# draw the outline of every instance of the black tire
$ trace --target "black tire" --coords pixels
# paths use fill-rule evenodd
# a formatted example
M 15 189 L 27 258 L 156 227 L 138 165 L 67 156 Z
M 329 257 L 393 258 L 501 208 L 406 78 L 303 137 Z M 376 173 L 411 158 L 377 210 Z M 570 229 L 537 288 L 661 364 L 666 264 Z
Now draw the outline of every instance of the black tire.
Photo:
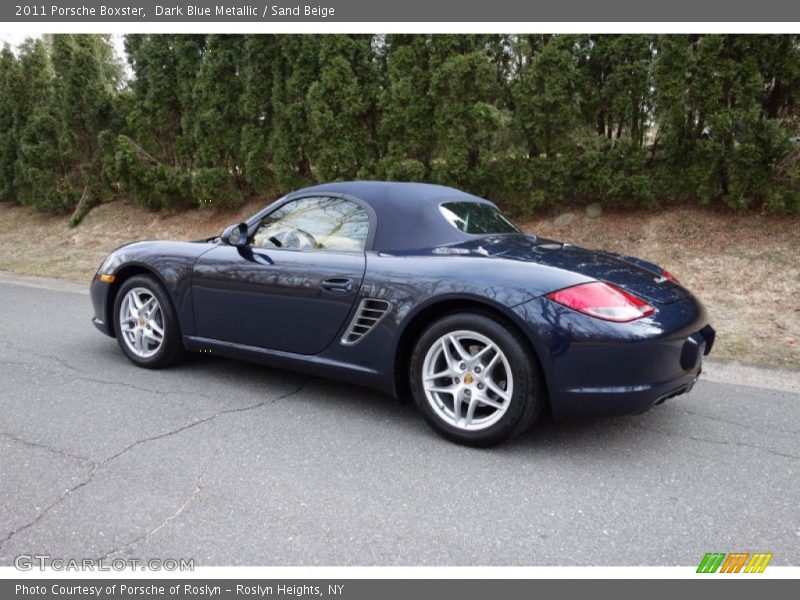
M 546 404 L 546 395 L 537 359 L 530 350 L 528 343 L 519 332 L 508 326 L 488 312 L 476 311 L 467 311 L 449 314 L 436 321 L 423 332 L 417 341 L 410 359 L 410 387 L 413 398 L 430 426 L 447 439 L 460 444 L 478 447 L 488 447 L 501 443 L 519 435 L 530 428 Z M 513 378 L 513 390 L 504 414 L 494 423 L 483 429 L 471 431 L 460 428 L 447 421 L 435 411 L 428 399 L 423 384 L 423 367 L 426 356 L 433 345 L 446 334 L 466 329 L 481 334 L 491 340 L 506 356 Z
M 182 342 L 182 338 L 176 314 L 170 298 L 166 290 L 154 277 L 147 275 L 136 275 L 124 281 L 116 294 L 113 313 L 113 323 L 117 341 L 123 352 L 131 362 L 143 368 L 158 369 L 174 364 L 184 357 L 185 352 Z M 163 340 L 160 347 L 152 356 L 142 357 L 135 354 L 124 340 L 120 320 L 120 311 L 123 300 L 131 289 L 144 288 L 156 299 L 160 307 L 163 318 Z

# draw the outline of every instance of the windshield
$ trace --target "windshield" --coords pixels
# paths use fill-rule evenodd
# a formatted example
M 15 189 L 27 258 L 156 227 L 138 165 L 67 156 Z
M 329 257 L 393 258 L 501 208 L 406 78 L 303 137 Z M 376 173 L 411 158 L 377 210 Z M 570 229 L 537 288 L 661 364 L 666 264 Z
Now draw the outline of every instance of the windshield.
M 479 235 L 517 233 L 521 233 L 519 229 L 514 225 L 497 209 L 492 205 L 476 202 L 450 202 L 440 205 L 440 211 L 453 226 L 465 233 Z

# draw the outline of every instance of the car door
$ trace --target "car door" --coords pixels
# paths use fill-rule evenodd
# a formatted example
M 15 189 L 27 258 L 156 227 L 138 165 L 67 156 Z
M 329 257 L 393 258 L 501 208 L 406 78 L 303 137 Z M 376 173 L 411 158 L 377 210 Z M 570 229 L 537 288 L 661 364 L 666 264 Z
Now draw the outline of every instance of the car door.
M 268 349 L 309 355 L 320 353 L 335 337 L 351 310 L 359 291 L 365 270 L 365 246 L 372 226 L 367 210 L 360 204 L 343 198 L 325 197 L 306 197 L 289 201 L 267 215 L 252 227 L 248 245 L 244 247 L 221 245 L 202 255 L 194 266 L 192 285 L 196 335 L 201 337 Z

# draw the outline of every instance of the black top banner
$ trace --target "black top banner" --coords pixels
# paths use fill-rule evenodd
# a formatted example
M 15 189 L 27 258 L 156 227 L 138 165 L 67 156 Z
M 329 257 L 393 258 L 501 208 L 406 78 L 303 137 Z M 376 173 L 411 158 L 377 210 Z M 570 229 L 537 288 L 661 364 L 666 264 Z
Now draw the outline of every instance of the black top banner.
M 197 0 L 193 2 L 158 0 L 105 1 L 51 0 L 38 3 L 19 1 L 0 4 L 0 22 L 236 22 L 243 23 L 309 22 L 653 22 L 800 22 L 800 3 L 783 0 L 760 0 L 756 2 L 741 0 L 672 0 L 668 2 L 649 0 L 561 0 L 557 2 L 546 0 L 494 0 L 490 2 L 475 0 L 405 0 L 401 2 L 377 2 L 373 0 L 323 0 L 318 5 L 287 2 L 276 3 L 238 0 Z

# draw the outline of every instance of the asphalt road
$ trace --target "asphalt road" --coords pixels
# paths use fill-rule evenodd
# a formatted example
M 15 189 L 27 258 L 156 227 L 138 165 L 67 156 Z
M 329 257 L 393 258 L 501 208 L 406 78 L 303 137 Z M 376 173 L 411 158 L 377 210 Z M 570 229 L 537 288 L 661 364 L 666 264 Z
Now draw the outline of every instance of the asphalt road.
M 444 441 L 429 430 L 412 406 L 366 390 L 311 377 L 210 357 L 200 357 L 160 373 L 136 368 L 125 359 L 114 341 L 91 327 L 89 298 L 84 294 L 0 283 L 0 564 L 11 564 L 17 554 L 47 553 L 59 557 L 193 558 L 198 565 L 696 565 L 707 551 L 773 551 L 775 565 L 800 565 L 800 394 L 701 380 L 692 392 L 638 417 L 566 423 L 544 420 L 526 437 L 492 451 L 468 449 Z

